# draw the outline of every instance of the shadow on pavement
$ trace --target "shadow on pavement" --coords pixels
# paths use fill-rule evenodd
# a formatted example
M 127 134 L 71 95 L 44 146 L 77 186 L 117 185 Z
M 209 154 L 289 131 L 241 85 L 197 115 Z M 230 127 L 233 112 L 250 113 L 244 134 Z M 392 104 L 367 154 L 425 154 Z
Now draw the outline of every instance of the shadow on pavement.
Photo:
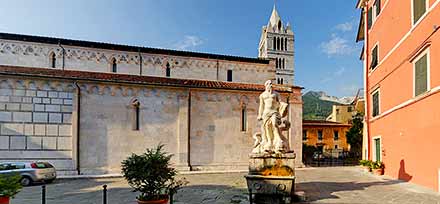
M 306 201 L 309 202 L 317 201 L 325 199 L 338 199 L 339 197 L 333 193 L 337 192 L 346 191 L 360 191 L 372 186 L 392 185 L 394 184 L 401 183 L 404 181 L 394 180 L 388 180 L 390 181 L 366 182 L 311 182 L 297 183 L 296 185 L 297 191 L 304 191 L 306 197 Z

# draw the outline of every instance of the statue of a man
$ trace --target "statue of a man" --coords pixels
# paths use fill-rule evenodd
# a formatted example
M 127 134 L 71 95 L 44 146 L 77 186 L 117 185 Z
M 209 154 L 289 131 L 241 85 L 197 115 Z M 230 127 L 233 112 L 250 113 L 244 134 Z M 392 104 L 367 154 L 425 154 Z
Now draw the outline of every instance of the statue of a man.
M 283 152 L 288 151 L 285 139 L 281 133 L 280 127 L 282 123 L 282 118 L 286 116 L 287 112 L 287 108 L 288 104 L 280 101 L 280 97 L 278 93 L 273 91 L 272 84 L 272 80 L 265 81 L 265 91 L 259 96 L 260 102 L 257 120 L 262 121 L 261 126 L 261 140 L 255 143 L 255 148 L 253 152 L 257 153 L 266 152 Z

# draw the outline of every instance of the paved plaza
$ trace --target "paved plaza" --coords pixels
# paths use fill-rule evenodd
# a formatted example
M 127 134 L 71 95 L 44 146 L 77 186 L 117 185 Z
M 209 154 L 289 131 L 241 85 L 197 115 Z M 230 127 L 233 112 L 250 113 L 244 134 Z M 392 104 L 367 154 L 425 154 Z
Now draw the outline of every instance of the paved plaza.
M 376 176 L 363 172 L 357 167 L 331 167 L 329 168 L 306 168 L 297 170 L 297 191 L 303 191 L 307 201 L 301 203 L 375 203 L 380 204 L 385 203 L 408 204 L 406 203 L 440 204 L 440 195 L 427 189 L 407 183 Z M 108 204 L 135 204 L 136 195 L 122 178 L 107 178 L 105 179 L 91 179 L 59 180 L 52 184 L 47 186 L 47 204 L 102 204 L 102 185 L 107 184 L 109 189 L 108 194 Z M 175 204 L 224 203 L 249 203 L 244 175 L 244 173 L 232 173 L 228 174 L 202 174 L 184 175 L 191 184 L 184 188 L 175 196 Z M 41 186 L 31 186 L 23 189 L 14 200 L 10 204 L 41 204 Z

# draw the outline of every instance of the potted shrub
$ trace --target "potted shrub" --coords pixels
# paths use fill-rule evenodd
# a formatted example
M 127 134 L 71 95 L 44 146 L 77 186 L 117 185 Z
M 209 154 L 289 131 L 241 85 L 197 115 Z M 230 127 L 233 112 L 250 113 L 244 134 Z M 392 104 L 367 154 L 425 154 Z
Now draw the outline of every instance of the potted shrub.
M 9 204 L 10 197 L 11 198 L 12 198 L 19 192 L 22 187 L 20 183 L 21 176 L 19 175 L 0 175 L 0 204 Z
M 374 162 L 372 162 L 371 165 L 372 172 L 376 175 L 383 175 L 384 173 L 384 166 L 382 162 L 378 161 Z
M 360 160 L 359 163 L 361 165 L 365 172 L 370 172 L 371 170 L 371 161 L 369 160 Z
M 184 179 L 179 180 L 175 178 L 177 173 L 177 172 L 174 168 L 170 167 L 170 162 L 172 155 L 165 152 L 163 150 L 164 145 L 159 145 L 155 148 L 147 149 L 145 153 L 139 155 L 133 154 L 122 162 L 122 174 L 129 184 L 136 191 L 140 192 L 140 194 L 137 198 L 138 204 L 163 204 L 167 203 L 171 196 L 181 187 L 187 183 Z

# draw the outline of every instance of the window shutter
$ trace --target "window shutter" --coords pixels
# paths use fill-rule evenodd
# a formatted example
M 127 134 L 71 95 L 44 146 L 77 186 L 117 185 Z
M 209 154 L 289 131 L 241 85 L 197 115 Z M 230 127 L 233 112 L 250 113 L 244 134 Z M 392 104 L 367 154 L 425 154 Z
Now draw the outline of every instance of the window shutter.
M 375 4 L 376 6 L 376 16 L 378 16 L 380 14 L 381 10 L 381 1 L 380 0 L 376 0 Z
M 413 0 L 413 14 L 414 20 L 413 18 L 413 23 L 416 23 L 423 15 L 426 11 L 426 0 Z
M 415 96 L 417 96 L 427 91 L 427 56 L 425 53 L 425 56 L 424 56 L 417 61 L 415 65 Z
M 376 46 L 372 51 L 372 56 L 371 69 L 373 69 L 377 66 L 378 62 L 378 46 Z
M 368 10 L 368 14 L 367 19 L 368 17 L 367 22 L 368 20 L 367 24 L 369 30 L 370 29 L 372 25 L 372 19 L 373 15 L 372 12 L 372 8 L 371 8 L 369 9 Z
M 373 94 L 373 112 L 372 114 L 374 118 L 376 116 L 379 115 L 379 92 L 377 92 Z

